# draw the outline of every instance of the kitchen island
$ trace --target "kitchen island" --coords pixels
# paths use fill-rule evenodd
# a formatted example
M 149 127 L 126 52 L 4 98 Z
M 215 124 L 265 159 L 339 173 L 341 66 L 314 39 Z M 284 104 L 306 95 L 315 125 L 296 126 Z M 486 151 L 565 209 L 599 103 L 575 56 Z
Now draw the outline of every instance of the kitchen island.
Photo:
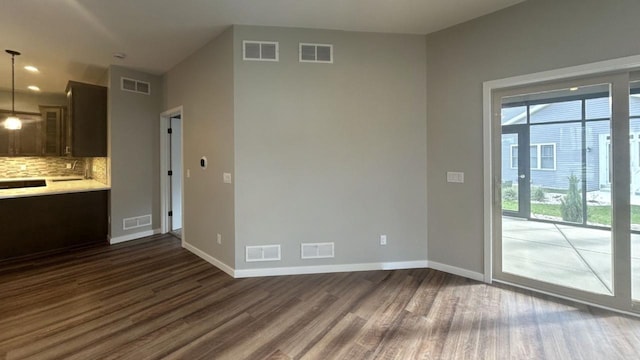
M 0 239 L 0 261 L 28 256 L 41 255 L 67 250 L 71 248 L 107 242 L 109 187 L 95 180 L 75 177 L 50 177 L 52 178 L 0 179 L 0 224 L 2 229 Z M 20 181 L 26 184 L 22 188 Z

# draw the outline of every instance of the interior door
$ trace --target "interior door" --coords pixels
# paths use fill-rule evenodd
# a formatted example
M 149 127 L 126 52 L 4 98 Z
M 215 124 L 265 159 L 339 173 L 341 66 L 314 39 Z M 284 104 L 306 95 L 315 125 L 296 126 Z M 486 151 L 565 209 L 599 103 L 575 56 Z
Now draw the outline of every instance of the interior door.
M 508 216 L 524 218 L 528 218 L 530 213 L 530 184 L 529 180 L 530 168 L 530 158 L 528 129 L 526 125 L 510 125 L 502 127 L 502 161 L 503 165 L 502 178 L 502 209 L 503 215 Z
M 171 195 L 170 200 L 172 214 L 171 221 L 171 230 L 178 231 L 182 229 L 182 171 L 182 147 L 181 143 L 182 135 L 182 123 L 180 117 L 172 117 L 170 120 L 170 127 L 172 131 L 170 135 L 170 169 L 173 175 L 170 178 Z

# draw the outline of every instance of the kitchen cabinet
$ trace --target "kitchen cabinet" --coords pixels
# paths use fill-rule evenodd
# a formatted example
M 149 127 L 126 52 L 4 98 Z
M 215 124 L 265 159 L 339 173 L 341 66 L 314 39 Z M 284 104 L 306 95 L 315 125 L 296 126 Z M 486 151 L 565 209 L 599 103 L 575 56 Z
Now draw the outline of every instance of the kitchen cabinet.
M 22 120 L 22 128 L 18 130 L 8 130 L 0 125 L 0 156 L 38 156 L 42 155 L 42 137 L 41 139 L 42 124 L 40 114 L 34 113 L 17 113 L 18 117 Z M 1 112 L 0 118 L 4 119 L 11 114 L 7 112 Z
M 59 156 L 63 154 L 62 149 L 64 138 L 63 133 L 64 135 L 63 127 L 64 123 L 63 120 L 66 112 L 65 107 L 57 106 L 40 106 L 40 108 L 42 119 L 41 139 L 42 147 L 41 145 L 42 150 L 41 154 L 45 156 Z
M 65 134 L 65 154 L 77 157 L 107 157 L 107 88 L 102 86 L 82 83 L 73 81 L 69 81 L 66 91 L 68 102 L 68 113 Z
M 107 243 L 108 223 L 108 190 L 37 196 L 0 199 L 0 218 L 3 222 L 2 236 L 0 240 L 0 260 L 38 254 L 43 254 L 86 245 Z

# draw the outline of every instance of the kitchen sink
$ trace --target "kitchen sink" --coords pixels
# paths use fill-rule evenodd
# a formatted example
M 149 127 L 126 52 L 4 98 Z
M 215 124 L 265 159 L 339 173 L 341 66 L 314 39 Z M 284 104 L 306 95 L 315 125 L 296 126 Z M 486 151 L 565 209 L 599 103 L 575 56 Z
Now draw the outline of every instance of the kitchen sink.
M 33 180 L 6 180 L 0 181 L 0 190 L 5 189 L 25 188 L 36 187 L 42 187 L 46 186 L 46 181 L 43 179 L 35 179 Z

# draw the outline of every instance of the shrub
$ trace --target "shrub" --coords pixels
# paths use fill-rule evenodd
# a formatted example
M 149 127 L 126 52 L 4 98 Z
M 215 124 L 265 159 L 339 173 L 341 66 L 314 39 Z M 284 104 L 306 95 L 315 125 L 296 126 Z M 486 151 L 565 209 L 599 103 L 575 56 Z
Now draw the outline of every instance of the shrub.
M 512 186 L 510 187 L 503 187 L 502 196 L 503 200 L 512 201 L 517 200 L 517 190 Z
M 531 196 L 533 201 L 544 202 L 546 199 L 546 194 L 545 190 L 541 187 L 534 187 Z
M 568 177 L 569 181 L 569 187 L 567 193 L 561 200 L 561 213 L 563 221 L 574 222 L 582 222 L 583 218 L 582 217 L 582 197 L 580 192 L 578 189 L 578 183 L 581 181 L 573 174 Z

